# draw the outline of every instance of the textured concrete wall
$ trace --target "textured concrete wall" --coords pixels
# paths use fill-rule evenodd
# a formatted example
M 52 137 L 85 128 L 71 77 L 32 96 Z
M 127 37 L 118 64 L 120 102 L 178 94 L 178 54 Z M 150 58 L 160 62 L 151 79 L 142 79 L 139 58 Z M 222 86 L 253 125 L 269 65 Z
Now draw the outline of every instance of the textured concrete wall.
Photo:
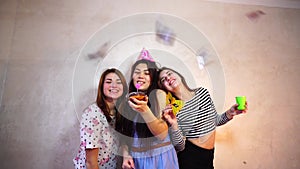
M 279 8 L 200 1 L 195 0 L 184 3 L 177 1 L 125 1 L 119 2 L 102 0 L 98 1 L 72 1 L 0 0 L 0 160 L 0 167 L 4 169 L 16 168 L 29 169 L 69 169 L 73 168 L 72 159 L 76 154 L 79 143 L 79 125 L 74 104 L 72 87 L 74 68 L 80 51 L 88 39 L 105 24 L 121 17 L 137 13 L 148 12 L 161 12 L 184 18 L 205 34 L 214 47 L 219 56 L 225 76 L 225 99 L 223 111 L 234 103 L 234 96 L 242 94 L 247 96 L 249 105 L 248 114 L 237 117 L 225 126 L 218 128 L 217 133 L 215 160 L 215 169 L 265 169 L 300 168 L 300 150 L 295 143 L 300 143 L 299 128 L 300 117 L 298 100 L 300 100 L 300 66 L 300 9 Z M 83 107 L 94 100 L 93 91 L 82 93 L 79 107 Z M 256 18 L 247 17 L 248 12 L 260 10 L 265 13 Z M 186 61 L 190 56 L 182 56 Z

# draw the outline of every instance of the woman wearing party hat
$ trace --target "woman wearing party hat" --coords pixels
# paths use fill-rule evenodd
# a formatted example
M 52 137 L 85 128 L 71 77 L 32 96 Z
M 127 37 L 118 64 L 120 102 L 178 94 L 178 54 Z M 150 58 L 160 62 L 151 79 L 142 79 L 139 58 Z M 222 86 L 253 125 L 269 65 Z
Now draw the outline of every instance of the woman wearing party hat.
M 120 140 L 124 143 L 123 150 L 123 161 L 122 168 L 127 169 L 147 169 L 151 168 L 160 169 L 179 169 L 176 152 L 170 140 L 170 137 L 168 133 L 168 125 L 162 118 L 162 111 L 166 105 L 166 93 L 158 88 L 157 83 L 157 72 L 158 68 L 154 60 L 147 50 L 143 49 L 140 54 L 137 61 L 134 64 L 131 69 L 131 80 L 129 84 L 129 93 L 140 91 L 144 93 L 145 97 L 140 100 L 136 98 L 128 98 L 128 104 L 123 112 L 122 127 L 120 131 L 125 137 Z

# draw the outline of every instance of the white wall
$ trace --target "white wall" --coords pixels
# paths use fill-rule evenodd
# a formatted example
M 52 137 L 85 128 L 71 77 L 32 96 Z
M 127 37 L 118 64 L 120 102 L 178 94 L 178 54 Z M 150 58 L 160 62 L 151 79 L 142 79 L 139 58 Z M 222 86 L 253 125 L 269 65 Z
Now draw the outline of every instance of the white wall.
M 300 128 L 298 122 L 300 118 L 298 101 L 300 98 L 299 77 L 300 31 L 300 8 L 281 8 L 191 0 L 185 2 L 177 1 L 109 1 L 105 0 L 97 1 L 70 1 L 1 0 L 0 5 L 0 137 L 0 154 L 1 168 L 46 169 L 73 168 L 72 161 L 79 145 L 79 125 L 72 98 L 72 83 L 74 68 L 81 49 L 89 38 L 102 27 L 108 23 L 121 17 L 144 12 L 161 12 L 183 18 L 199 29 L 211 41 L 219 57 L 226 78 L 224 110 L 234 103 L 234 96 L 242 94 L 248 96 L 249 110 L 247 114 L 237 117 L 225 126 L 218 128 L 217 133 L 215 160 L 215 168 L 220 169 L 248 169 L 261 168 L 265 169 L 300 168 L 300 150 L 296 144 L 300 142 L 299 132 Z M 245 14 L 256 10 L 260 10 L 266 13 L 256 20 L 250 20 Z M 82 106 L 93 101 L 93 91 L 82 93 Z

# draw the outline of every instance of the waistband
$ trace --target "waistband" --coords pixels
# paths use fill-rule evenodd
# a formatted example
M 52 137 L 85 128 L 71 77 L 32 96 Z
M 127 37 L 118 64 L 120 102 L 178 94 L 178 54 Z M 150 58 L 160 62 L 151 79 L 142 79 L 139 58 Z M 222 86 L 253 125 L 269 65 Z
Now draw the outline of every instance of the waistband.
M 185 145 L 185 149 L 192 149 L 197 151 L 201 151 L 214 152 L 214 148 L 212 149 L 208 149 L 201 147 L 198 146 L 194 144 L 187 139 L 186 138 Z
M 153 145 L 146 147 L 133 147 L 135 146 L 131 147 L 131 151 L 136 152 L 143 152 L 154 149 L 165 146 L 169 145 L 172 143 L 169 141 L 167 142 L 161 143 L 154 145 Z

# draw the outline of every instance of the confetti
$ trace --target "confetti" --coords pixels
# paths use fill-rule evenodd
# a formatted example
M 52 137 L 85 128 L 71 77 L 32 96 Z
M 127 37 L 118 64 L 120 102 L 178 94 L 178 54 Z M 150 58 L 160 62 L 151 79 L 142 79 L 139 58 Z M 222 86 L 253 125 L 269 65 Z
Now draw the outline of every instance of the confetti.
M 109 44 L 111 43 L 108 42 L 104 43 L 101 47 L 100 45 L 99 50 L 95 53 L 87 55 L 89 56 L 87 57 L 91 60 L 99 58 L 104 58 L 106 56 L 109 46 Z
M 158 41 L 162 42 L 164 44 L 169 45 L 173 45 L 175 40 L 175 35 L 172 29 L 171 29 L 163 24 L 161 21 L 157 20 L 156 23 L 156 34 Z
M 199 49 L 196 55 L 196 60 L 197 58 L 198 65 L 201 70 L 205 68 L 204 67 L 206 64 L 206 62 L 208 55 L 207 49 L 204 48 L 200 48 L 202 49 Z
M 255 10 L 257 11 L 253 11 L 246 14 L 247 18 L 254 22 L 255 22 L 262 16 L 260 15 L 265 15 L 266 13 L 260 10 Z

